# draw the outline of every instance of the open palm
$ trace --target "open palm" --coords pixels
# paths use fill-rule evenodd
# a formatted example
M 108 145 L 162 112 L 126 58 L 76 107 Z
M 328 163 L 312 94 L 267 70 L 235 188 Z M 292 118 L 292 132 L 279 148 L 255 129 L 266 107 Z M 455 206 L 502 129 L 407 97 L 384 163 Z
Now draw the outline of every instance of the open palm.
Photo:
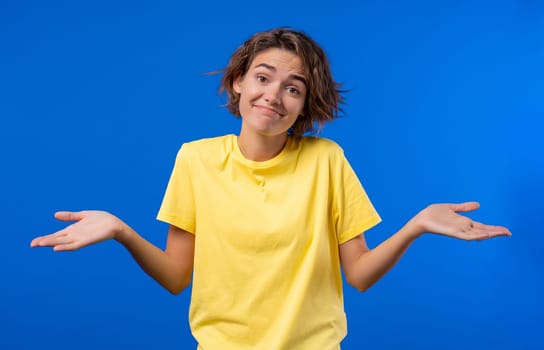
M 487 225 L 473 220 L 457 213 L 462 212 L 468 212 L 476 210 L 480 206 L 478 202 L 467 202 L 458 204 L 433 204 L 423 210 L 413 218 L 422 227 L 422 231 L 432 233 L 448 236 L 465 240 L 482 240 L 498 236 L 511 236 L 510 232 L 506 227 Z
M 123 223 L 116 217 L 104 211 L 91 211 L 69 212 L 63 211 L 55 213 L 55 218 L 59 220 L 68 222 L 75 221 L 74 223 L 61 230 L 48 235 L 38 237 L 32 240 L 31 247 L 52 247 L 56 251 L 67 251 L 76 250 L 84 247 L 93 244 L 110 239 L 115 238 L 116 232 L 119 232 L 119 228 Z

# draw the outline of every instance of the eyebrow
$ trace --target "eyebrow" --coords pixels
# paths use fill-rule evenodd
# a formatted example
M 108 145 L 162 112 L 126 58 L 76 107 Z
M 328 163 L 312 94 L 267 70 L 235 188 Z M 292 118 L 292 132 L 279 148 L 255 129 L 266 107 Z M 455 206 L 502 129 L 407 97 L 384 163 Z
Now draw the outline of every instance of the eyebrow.
M 302 82 L 307 87 L 306 80 L 302 75 L 296 74 L 293 74 L 289 75 L 289 78 Z M 262 67 L 266 68 L 272 71 L 277 71 L 276 67 L 270 65 L 265 63 L 261 63 L 257 65 L 256 64 L 255 68 Z

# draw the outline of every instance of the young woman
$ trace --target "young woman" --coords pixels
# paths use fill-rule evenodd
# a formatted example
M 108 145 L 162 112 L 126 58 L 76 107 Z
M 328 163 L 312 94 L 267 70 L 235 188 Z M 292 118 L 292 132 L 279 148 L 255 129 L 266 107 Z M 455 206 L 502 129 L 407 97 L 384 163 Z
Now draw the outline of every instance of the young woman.
M 114 239 L 123 245 L 146 272 L 172 293 L 179 293 L 192 282 L 190 325 L 200 349 L 338 349 L 346 333 L 346 320 L 343 308 L 341 267 L 349 284 L 361 291 L 368 289 L 392 267 L 415 239 L 427 232 L 468 240 L 480 240 L 511 233 L 504 227 L 483 225 L 457 213 L 478 209 L 478 203 L 434 204 L 422 210 L 395 234 L 372 250 L 367 247 L 362 233 L 378 223 L 380 219 L 339 146 L 330 140 L 303 135 L 337 117 L 341 97 L 323 50 L 304 33 L 282 28 L 256 34 L 236 50 L 224 72 L 221 90 L 227 94 L 229 111 L 241 118 L 241 133 L 185 143 L 180 150 L 157 218 L 170 224 L 165 251 L 148 242 L 117 217 L 102 211 L 57 212 L 56 219 L 76 222 L 55 233 L 33 239 L 31 247 L 51 246 L 57 251 L 75 250 L 105 240 Z

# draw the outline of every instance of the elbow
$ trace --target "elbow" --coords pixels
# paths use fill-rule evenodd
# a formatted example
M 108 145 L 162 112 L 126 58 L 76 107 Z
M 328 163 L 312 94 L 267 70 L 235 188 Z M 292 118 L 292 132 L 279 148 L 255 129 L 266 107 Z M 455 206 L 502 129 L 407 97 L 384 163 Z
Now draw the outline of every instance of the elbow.
M 368 291 L 371 286 L 371 285 L 360 283 L 350 283 L 348 282 L 351 286 L 355 288 L 357 291 L 362 293 Z
M 346 276 L 346 280 L 348 284 L 354 288 L 359 292 L 365 292 L 369 290 L 373 283 L 370 283 L 364 279 L 358 279 L 350 277 L 351 276 Z
M 166 289 L 173 295 L 178 295 L 189 285 L 187 284 L 179 284 L 179 285 L 167 287 Z
M 355 286 L 355 287 L 357 291 L 362 293 L 368 291 L 370 288 L 371 287 L 366 285 L 364 286 Z
M 163 286 L 173 295 L 178 295 L 189 286 L 190 282 L 190 277 L 185 279 L 181 280 L 177 283 L 166 286 Z
M 181 288 L 173 287 L 175 288 L 170 287 L 172 288 L 167 288 L 168 292 L 169 292 L 173 295 L 176 296 L 174 295 L 179 295 L 184 289 L 185 288 Z

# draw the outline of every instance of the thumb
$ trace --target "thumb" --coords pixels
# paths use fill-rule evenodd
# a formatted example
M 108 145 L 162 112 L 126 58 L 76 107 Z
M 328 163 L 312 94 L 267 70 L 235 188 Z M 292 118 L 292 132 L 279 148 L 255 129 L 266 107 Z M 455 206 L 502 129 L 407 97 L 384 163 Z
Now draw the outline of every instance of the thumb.
M 81 220 L 85 217 L 84 216 L 83 212 L 77 212 L 63 211 L 59 211 L 54 214 L 54 216 L 57 220 L 64 221 L 77 221 Z
M 465 202 L 463 203 L 453 204 L 451 205 L 451 209 L 455 211 L 456 212 L 466 212 L 473 211 L 479 208 L 480 206 L 479 202 L 473 201 L 469 202 Z

